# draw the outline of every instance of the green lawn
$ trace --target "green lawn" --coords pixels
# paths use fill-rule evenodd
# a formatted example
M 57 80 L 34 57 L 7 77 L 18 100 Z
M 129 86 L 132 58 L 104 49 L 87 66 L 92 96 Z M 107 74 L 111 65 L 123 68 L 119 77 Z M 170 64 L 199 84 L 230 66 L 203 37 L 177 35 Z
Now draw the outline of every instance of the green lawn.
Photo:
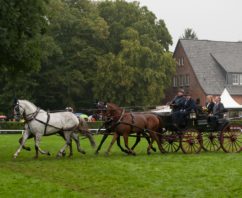
M 34 149 L 30 152 L 26 151 L 22 151 L 17 159 L 13 160 L 12 157 L 18 146 L 18 141 L 19 135 L 0 135 L 0 197 L 76 197 L 91 198 L 100 197 L 105 198 L 118 197 L 122 198 L 133 197 L 144 198 L 165 197 L 189 197 L 193 198 L 202 197 L 229 197 L 234 198 L 242 197 L 242 153 L 236 154 L 226 154 L 222 152 L 207 153 L 203 152 L 201 154 L 185 155 L 179 152 L 171 154 L 163 154 L 155 153 L 150 156 L 146 155 L 147 142 L 142 142 L 136 149 L 137 156 L 127 156 L 119 151 L 115 144 L 110 156 L 106 157 L 104 153 L 110 141 L 110 138 L 106 143 L 98 156 L 94 156 L 94 151 L 86 140 L 81 141 L 83 147 L 87 151 L 87 155 L 81 155 L 74 150 L 74 155 L 71 159 L 67 157 L 58 159 L 55 156 L 58 150 L 65 143 L 62 139 L 56 135 L 42 138 L 41 147 L 50 151 L 52 156 L 42 156 L 37 160 L 33 159 L 34 153 Z M 28 140 L 27 144 L 33 148 L 33 140 Z M 96 137 L 98 144 L 101 137 Z

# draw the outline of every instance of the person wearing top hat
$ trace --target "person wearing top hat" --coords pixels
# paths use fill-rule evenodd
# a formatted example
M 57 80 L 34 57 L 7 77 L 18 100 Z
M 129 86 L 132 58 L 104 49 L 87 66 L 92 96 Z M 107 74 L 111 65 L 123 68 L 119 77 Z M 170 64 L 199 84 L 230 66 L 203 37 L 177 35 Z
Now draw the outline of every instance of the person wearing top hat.
M 170 103 L 171 109 L 172 107 L 172 112 L 176 112 L 179 111 L 183 108 L 185 100 L 184 94 L 184 90 L 183 89 L 179 89 L 176 96 L 174 98 Z
M 184 90 L 183 89 L 179 89 L 176 96 L 174 98 L 170 103 L 170 105 L 172 109 L 172 119 L 175 126 L 179 125 L 180 121 L 180 111 L 183 109 L 185 101 L 184 92 Z

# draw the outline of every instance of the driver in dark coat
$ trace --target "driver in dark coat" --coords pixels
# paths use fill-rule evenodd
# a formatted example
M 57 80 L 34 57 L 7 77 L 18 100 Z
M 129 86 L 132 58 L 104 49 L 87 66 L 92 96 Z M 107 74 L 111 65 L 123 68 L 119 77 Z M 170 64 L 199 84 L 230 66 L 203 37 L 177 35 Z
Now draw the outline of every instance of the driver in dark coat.
M 179 89 L 176 96 L 175 97 L 171 102 L 170 105 L 172 109 L 172 117 L 173 123 L 175 126 L 179 125 L 180 115 L 180 111 L 184 108 L 185 100 L 186 100 L 184 96 L 184 91 L 183 89 Z

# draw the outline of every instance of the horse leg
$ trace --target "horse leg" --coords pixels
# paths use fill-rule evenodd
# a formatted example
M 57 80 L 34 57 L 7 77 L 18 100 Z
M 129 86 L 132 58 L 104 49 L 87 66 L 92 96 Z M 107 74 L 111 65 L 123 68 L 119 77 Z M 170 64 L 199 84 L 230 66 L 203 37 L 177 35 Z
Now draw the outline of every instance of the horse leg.
M 151 131 L 153 132 L 150 131 L 149 133 L 152 139 L 155 140 L 161 153 L 165 153 L 165 152 L 161 146 L 161 142 L 159 137 L 158 139 L 158 136 L 154 133 L 156 132 Z M 151 145 L 150 146 L 151 148 Z
M 148 156 L 149 155 L 151 154 L 150 149 L 152 149 L 155 153 L 156 151 L 156 149 L 152 146 L 153 142 L 153 138 L 150 142 L 150 138 L 147 134 L 145 130 L 141 132 L 143 133 L 142 134 L 146 139 L 148 143 L 147 152 Z
M 134 149 L 140 141 L 141 137 L 140 138 L 140 133 L 137 133 L 136 142 L 135 143 L 131 148 L 131 150 L 135 150 Z
M 18 156 L 24 145 L 26 141 L 30 135 L 30 134 L 29 130 L 25 130 L 22 137 L 20 145 L 16 152 L 15 151 L 14 158 L 16 158 Z
M 64 152 L 65 152 L 65 149 L 69 146 L 70 148 L 71 140 L 71 136 L 73 132 L 69 131 L 64 131 L 63 133 L 65 141 L 66 139 L 66 144 L 60 149 L 57 155 L 57 157 L 62 157 Z
M 38 158 L 38 152 L 42 153 L 40 154 L 45 154 L 49 155 L 51 154 L 47 151 L 42 150 L 39 145 L 40 144 L 41 136 L 43 135 L 39 134 L 36 134 L 35 137 L 35 147 L 36 153 L 35 158 Z
M 129 148 L 128 143 L 128 133 L 124 133 L 123 135 L 125 146 L 128 150 L 130 154 L 135 155 L 136 155 L 134 151 Z
M 74 133 L 71 135 L 71 136 L 74 141 L 75 141 L 77 148 L 78 152 L 83 153 L 81 154 L 86 154 L 86 153 L 82 148 L 81 150 L 80 143 L 80 142 L 78 134 Z
M 86 131 L 84 135 L 88 138 L 90 143 L 93 148 L 97 147 L 96 146 L 96 143 L 94 139 L 92 134 L 88 131 Z
M 30 151 L 31 149 L 31 148 L 24 145 L 23 146 L 22 148 L 25 150 Z M 19 138 L 19 144 L 21 144 L 23 139 L 23 136 Z M 28 138 L 29 139 L 34 137 L 33 134 L 30 134 Z
M 123 152 L 128 154 L 129 152 L 129 151 L 123 148 L 120 143 L 120 135 L 118 135 L 117 142 L 117 144 L 121 150 Z
M 113 136 L 113 138 L 106 152 L 106 155 L 109 155 L 111 149 L 113 145 L 117 139 L 119 135 L 115 132 Z
M 103 136 L 101 141 L 96 151 L 95 152 L 96 156 L 99 152 L 99 151 L 101 148 L 104 142 L 108 136 L 110 134 L 105 133 Z

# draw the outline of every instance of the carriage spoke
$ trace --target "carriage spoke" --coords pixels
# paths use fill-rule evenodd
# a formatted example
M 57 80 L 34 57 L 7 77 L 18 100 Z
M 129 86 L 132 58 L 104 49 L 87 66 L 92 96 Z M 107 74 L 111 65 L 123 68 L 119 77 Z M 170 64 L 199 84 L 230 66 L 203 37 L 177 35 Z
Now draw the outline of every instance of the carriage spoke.
M 220 148 L 219 140 L 218 136 L 218 132 L 203 132 L 203 136 L 202 137 L 203 141 L 202 142 L 202 146 L 203 150 L 208 151 L 218 151 Z
M 169 131 L 165 132 L 162 136 L 164 137 L 162 137 L 161 146 L 164 150 L 166 152 L 177 152 L 179 150 L 180 146 L 179 142 L 179 138 L 177 134 L 174 132 Z
M 181 147 L 183 152 L 186 153 L 196 153 L 200 152 L 201 148 L 201 138 L 200 134 L 197 130 L 193 129 L 188 130 L 184 131 L 181 140 Z
M 222 130 L 221 136 L 221 140 L 220 138 L 222 149 L 226 152 L 237 152 L 241 151 L 242 145 L 242 134 L 240 126 L 235 125 L 231 124 L 227 126 Z

